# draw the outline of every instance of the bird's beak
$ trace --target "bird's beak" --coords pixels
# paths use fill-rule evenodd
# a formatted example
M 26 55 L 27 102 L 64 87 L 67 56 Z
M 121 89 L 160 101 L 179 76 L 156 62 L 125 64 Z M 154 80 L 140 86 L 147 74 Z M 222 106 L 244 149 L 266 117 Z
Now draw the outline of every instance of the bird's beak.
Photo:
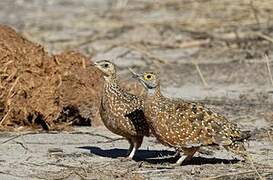
M 132 74 L 133 76 L 132 77 L 136 79 L 140 79 L 140 75 L 135 72 L 130 68 L 129 69 L 129 70 Z
M 95 62 L 90 65 L 94 66 L 97 66 L 97 63 Z
M 138 80 L 147 90 L 148 88 L 147 86 L 141 77 L 143 76 L 140 74 L 138 74 L 135 72 L 130 68 L 129 67 L 129 71 L 133 74 L 132 78 L 134 78 Z
M 140 74 L 138 74 L 135 72 L 130 68 L 129 67 L 129 71 L 134 75 L 132 77 L 136 79 L 143 85 L 145 89 L 149 89 L 148 88 L 146 84 L 142 78 L 141 79 L 142 75 Z

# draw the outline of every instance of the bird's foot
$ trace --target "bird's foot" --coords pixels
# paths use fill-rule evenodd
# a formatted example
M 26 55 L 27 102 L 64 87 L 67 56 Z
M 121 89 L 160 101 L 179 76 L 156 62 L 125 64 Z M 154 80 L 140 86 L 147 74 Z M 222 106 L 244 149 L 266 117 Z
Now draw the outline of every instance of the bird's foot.
M 176 151 L 174 155 L 171 156 L 174 158 L 176 158 L 181 156 L 180 153 L 180 151 Z
M 122 162 L 131 161 L 134 159 L 128 156 L 125 157 L 121 157 L 117 158 Z
M 175 164 L 175 166 L 180 166 L 185 163 L 189 162 L 192 158 L 192 156 L 190 155 L 186 156 L 188 155 L 182 155 L 177 161 Z

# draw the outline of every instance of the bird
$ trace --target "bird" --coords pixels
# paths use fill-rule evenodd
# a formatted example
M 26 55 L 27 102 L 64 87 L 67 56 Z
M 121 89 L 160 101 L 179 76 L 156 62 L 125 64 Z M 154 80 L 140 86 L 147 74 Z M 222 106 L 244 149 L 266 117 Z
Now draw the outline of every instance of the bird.
M 160 88 L 160 82 L 159 75 L 152 71 L 148 71 L 141 74 L 137 74 L 131 70 L 133 77 L 138 79 L 147 90 L 147 94 L 144 101 L 144 114 L 152 132 L 159 142 L 167 146 L 175 148 L 177 152 L 182 153 L 181 157 L 177 160 L 176 165 L 180 165 L 185 162 L 190 161 L 199 148 L 203 146 L 222 146 L 227 150 L 242 157 L 247 161 L 248 154 L 244 145 L 244 143 L 250 136 L 250 131 L 241 131 L 236 124 L 231 122 L 224 117 L 206 107 L 200 103 L 188 101 L 177 98 L 168 98 L 162 95 Z
M 100 70 L 104 78 L 104 83 L 100 103 L 99 113 L 104 124 L 110 131 L 127 139 L 130 145 L 126 158 L 127 159 L 133 159 L 136 152 L 140 147 L 143 141 L 144 136 L 149 136 L 150 131 L 146 119 L 144 115 L 143 107 L 144 100 L 142 97 L 131 94 L 127 92 L 121 87 L 118 79 L 116 70 L 117 68 L 115 64 L 108 60 L 101 60 L 94 63 L 94 66 Z

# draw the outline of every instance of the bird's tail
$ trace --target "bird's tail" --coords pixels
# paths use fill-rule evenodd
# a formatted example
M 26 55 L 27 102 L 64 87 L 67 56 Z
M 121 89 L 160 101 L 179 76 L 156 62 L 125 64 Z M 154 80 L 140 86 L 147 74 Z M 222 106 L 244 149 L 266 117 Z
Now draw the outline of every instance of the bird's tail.
M 227 149 L 228 151 L 232 151 L 231 152 L 240 156 L 246 161 L 247 161 L 251 160 L 249 158 L 249 153 L 247 152 L 243 142 L 237 141 L 233 142 L 232 144 L 224 146 L 226 150 Z
M 235 141 L 244 141 L 248 139 L 252 136 L 251 131 L 242 131 L 240 135 L 240 138 Z

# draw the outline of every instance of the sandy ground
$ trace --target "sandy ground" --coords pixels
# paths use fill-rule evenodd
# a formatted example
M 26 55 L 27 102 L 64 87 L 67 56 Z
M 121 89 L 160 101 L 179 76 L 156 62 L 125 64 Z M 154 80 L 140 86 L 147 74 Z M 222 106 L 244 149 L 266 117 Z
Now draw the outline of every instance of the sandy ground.
M 157 69 L 161 74 L 163 92 L 166 96 L 177 97 L 202 102 L 216 111 L 225 115 L 232 121 L 238 123 L 243 130 L 251 130 L 253 135 L 248 144 L 247 148 L 253 160 L 251 165 L 234 160 L 235 156 L 222 149 L 205 148 L 191 162 L 180 167 L 173 167 L 172 150 L 157 143 L 154 138 L 146 138 L 142 147 L 136 157 L 136 161 L 123 161 L 117 157 L 124 156 L 128 145 L 126 141 L 112 134 L 103 127 L 80 127 L 71 132 L 33 133 L 26 132 L 14 133 L 1 133 L 0 138 L 0 179 L 111 179 L 115 178 L 126 179 L 193 179 L 207 178 L 212 179 L 273 179 L 273 112 L 272 84 L 268 67 L 272 69 L 272 65 L 268 65 L 264 54 L 269 53 L 269 63 L 272 64 L 270 52 L 272 48 L 272 23 L 270 19 L 273 9 L 272 3 L 268 1 L 233 1 L 225 0 L 221 2 L 214 0 L 196 2 L 184 0 L 182 4 L 175 1 L 133 1 L 129 3 L 124 0 L 117 1 L 81 0 L 77 1 L 53 0 L 46 1 L 40 0 L 26 1 L 22 0 L 10 1 L 5 0 L 0 2 L 0 22 L 14 27 L 26 37 L 35 42 L 42 44 L 51 54 L 69 49 L 77 50 L 96 60 L 107 58 L 113 59 L 119 67 L 119 74 L 121 79 L 129 79 L 127 67 L 131 67 L 138 71 L 149 69 Z
M 254 166 L 243 163 L 239 161 L 239 157 L 227 152 L 223 149 L 214 150 L 210 149 L 204 149 L 190 162 L 179 167 L 172 166 L 176 159 L 172 157 L 174 151 L 157 143 L 154 138 L 146 138 L 141 148 L 136 155 L 135 161 L 125 161 L 119 157 L 124 157 L 127 151 L 128 146 L 127 141 L 111 133 L 103 127 L 97 128 L 77 128 L 74 132 L 52 133 L 36 133 L 30 132 L 20 133 L 17 137 L 14 133 L 8 134 L 1 134 L 0 139 L 2 143 L 0 147 L 1 154 L 0 159 L 1 167 L 0 174 L 2 179 L 27 179 L 31 178 L 36 179 L 110 179 L 114 178 L 129 179 L 141 179 L 145 178 L 154 179 L 197 179 L 206 177 L 219 178 L 252 178 L 257 177 L 256 170 L 262 175 L 272 179 L 272 171 L 268 168 L 272 163 L 272 144 L 265 140 L 261 141 L 250 141 L 248 145 L 249 152 L 256 162 Z

